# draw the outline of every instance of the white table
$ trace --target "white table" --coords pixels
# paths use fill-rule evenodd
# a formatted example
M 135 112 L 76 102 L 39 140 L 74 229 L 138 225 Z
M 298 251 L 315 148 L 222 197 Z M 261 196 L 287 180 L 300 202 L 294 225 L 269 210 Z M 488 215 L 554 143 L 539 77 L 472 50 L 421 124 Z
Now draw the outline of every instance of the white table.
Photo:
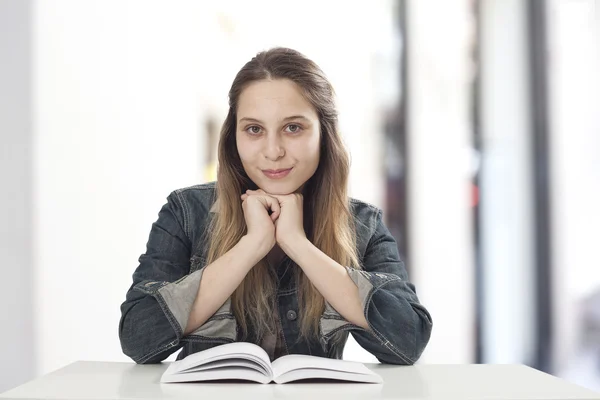
M 0 398 L 29 399 L 179 399 L 233 399 L 237 400 L 252 399 L 293 398 L 314 400 L 323 398 L 332 399 L 394 398 L 401 399 L 564 399 L 600 399 L 600 393 L 596 393 L 528 367 L 520 365 L 432 365 L 398 366 L 371 364 L 365 364 L 384 378 L 384 384 L 324 383 L 293 383 L 280 385 L 274 384 L 265 385 L 250 383 L 196 383 L 160 384 L 159 379 L 168 364 L 138 365 L 131 363 L 79 361 L 49 374 L 1 394 Z

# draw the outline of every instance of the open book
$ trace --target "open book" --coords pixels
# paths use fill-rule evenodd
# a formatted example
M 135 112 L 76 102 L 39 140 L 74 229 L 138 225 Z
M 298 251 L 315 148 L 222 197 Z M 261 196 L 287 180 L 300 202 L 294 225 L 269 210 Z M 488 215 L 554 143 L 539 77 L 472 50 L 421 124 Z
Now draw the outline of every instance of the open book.
M 181 360 L 172 362 L 161 377 L 161 383 L 187 382 L 219 380 L 246 380 L 266 384 L 271 382 L 282 383 L 306 379 L 328 379 L 369 383 L 383 383 L 382 378 L 360 363 L 320 357 L 303 355 L 288 355 L 278 358 L 272 364 L 268 355 L 262 348 L 255 344 L 244 342 L 237 342 L 218 346 L 201 352 L 191 354 Z

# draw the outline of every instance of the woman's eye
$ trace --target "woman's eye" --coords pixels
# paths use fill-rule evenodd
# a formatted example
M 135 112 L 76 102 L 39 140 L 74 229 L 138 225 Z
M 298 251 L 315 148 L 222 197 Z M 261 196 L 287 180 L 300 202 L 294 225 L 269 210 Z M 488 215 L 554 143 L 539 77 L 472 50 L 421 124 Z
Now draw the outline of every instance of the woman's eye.
M 255 135 L 260 133 L 261 129 L 260 127 L 256 126 L 251 126 L 246 129 L 246 131 L 249 133 Z
M 297 133 L 301 131 L 301 127 L 299 125 L 293 124 L 291 124 L 286 127 L 287 131 L 291 133 Z

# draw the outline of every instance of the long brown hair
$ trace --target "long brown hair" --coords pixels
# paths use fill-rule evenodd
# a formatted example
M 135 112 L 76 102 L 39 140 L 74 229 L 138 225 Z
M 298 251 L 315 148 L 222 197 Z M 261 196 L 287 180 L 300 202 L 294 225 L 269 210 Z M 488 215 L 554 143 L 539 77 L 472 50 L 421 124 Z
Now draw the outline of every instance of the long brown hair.
M 246 232 L 246 226 L 241 205 L 240 195 L 248 189 L 256 189 L 255 185 L 244 171 L 236 146 L 236 115 L 240 94 L 251 82 L 262 80 L 288 79 L 296 83 L 318 114 L 320 125 L 320 158 L 317 170 L 304 187 L 304 222 L 306 235 L 312 243 L 331 258 L 342 265 L 360 268 L 356 248 L 355 229 L 349 207 L 347 188 L 350 160 L 338 130 L 338 120 L 333 88 L 319 67 L 313 62 L 297 51 L 285 48 L 276 48 L 259 53 L 238 72 L 229 91 L 229 110 L 221 130 L 218 148 L 218 164 L 216 190 L 218 210 L 211 222 L 207 259 L 207 263 L 213 262 L 235 246 Z M 276 277 L 264 258 L 249 272 L 232 296 L 233 312 L 244 335 L 248 336 L 249 324 L 254 328 L 254 334 L 259 338 L 267 332 L 274 332 L 276 307 L 275 303 Z M 314 337 L 318 334 L 319 320 L 325 308 L 325 300 L 301 270 L 296 269 L 299 298 L 300 334 L 305 338 Z

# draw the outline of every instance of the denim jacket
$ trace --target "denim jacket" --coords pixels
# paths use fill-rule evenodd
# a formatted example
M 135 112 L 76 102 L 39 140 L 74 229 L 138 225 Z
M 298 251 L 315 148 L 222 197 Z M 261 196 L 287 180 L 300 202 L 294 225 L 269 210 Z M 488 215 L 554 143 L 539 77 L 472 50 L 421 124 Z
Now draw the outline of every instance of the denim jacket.
M 160 211 L 150 233 L 146 252 L 140 256 L 138 266 L 133 274 L 133 282 L 121 307 L 119 335 L 123 352 L 137 363 L 158 363 L 181 348 L 177 359 L 215 346 L 240 340 L 240 332 L 229 299 L 201 326 L 187 336 L 183 334 L 192 305 L 195 299 L 206 263 L 204 232 L 214 211 L 215 182 L 174 190 Z M 357 250 L 363 269 L 346 268 L 349 275 L 357 286 L 360 299 L 370 330 L 366 330 L 347 321 L 327 303 L 320 320 L 318 338 L 311 340 L 299 340 L 298 297 L 292 272 L 297 266 L 286 256 L 278 270 L 277 306 L 282 339 L 288 354 L 306 354 L 340 359 L 349 331 L 361 346 L 382 362 L 394 364 L 413 364 L 420 356 L 429 340 L 432 328 L 431 316 L 418 300 L 414 285 L 409 282 L 404 264 L 399 255 L 396 242 L 382 221 L 382 211 L 375 206 L 350 198 L 350 208 L 354 218 L 357 236 Z

